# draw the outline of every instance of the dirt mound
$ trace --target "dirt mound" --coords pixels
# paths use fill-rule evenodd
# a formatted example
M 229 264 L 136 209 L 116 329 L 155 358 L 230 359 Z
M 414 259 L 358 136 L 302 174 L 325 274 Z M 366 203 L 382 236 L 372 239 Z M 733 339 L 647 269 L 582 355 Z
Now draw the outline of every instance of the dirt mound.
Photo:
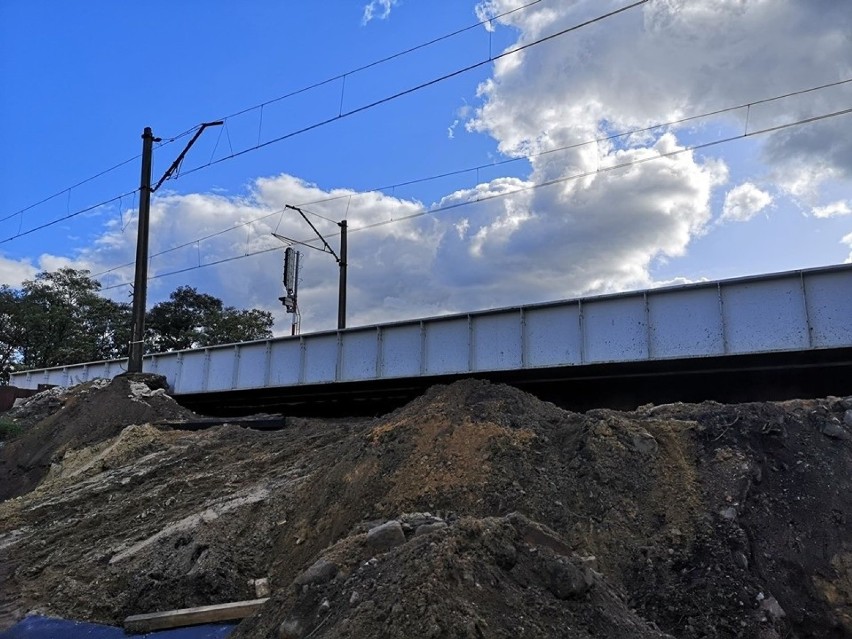
M 140 424 L 166 418 L 175 418 L 191 414 L 164 394 L 164 378 L 154 375 L 119 376 L 111 381 L 97 380 L 70 389 L 54 388 L 35 395 L 7 413 L 6 417 L 21 423 L 24 427 L 21 435 L 0 448 L 0 500 L 20 495 L 28 491 L 42 479 L 51 467 L 66 451 L 99 442 L 114 436 L 129 424 Z
M 840 637 L 852 635 L 852 539 L 847 531 L 852 512 L 852 434 L 842 420 L 852 401 L 835 399 L 769 404 L 648 406 L 631 413 L 602 410 L 571 414 L 508 386 L 466 381 L 434 389 L 404 408 L 376 420 L 289 420 L 287 430 L 263 433 L 226 425 L 201 432 L 163 431 L 142 425 L 124 430 L 119 436 L 67 453 L 32 493 L 0 504 L 0 565 L 15 565 L 0 595 L 0 606 L 113 623 L 130 614 L 253 598 L 252 579 L 268 578 L 274 594 L 262 613 L 238 627 L 235 637 L 320 636 L 548 636 L 570 636 L 781 637 Z M 377 547 L 372 539 L 391 522 L 395 544 Z
M 24 427 L 34 424 L 61 409 L 66 399 L 74 392 L 79 392 L 83 389 L 72 389 L 67 387 L 55 386 L 24 399 L 16 400 L 15 405 L 4 414 L 4 418 L 10 419 Z M 91 383 L 88 388 L 97 388 L 107 384 L 109 380 L 96 380 Z
M 462 637 L 476 639 L 487 637 L 587 638 L 631 637 L 637 639 L 666 637 L 655 627 L 629 610 L 623 596 L 597 572 L 595 558 L 574 556 L 556 534 L 516 514 L 501 518 L 464 518 L 448 523 L 427 514 L 407 515 L 345 539 L 323 552 L 320 558 L 275 597 L 272 607 L 283 617 L 278 630 L 278 637 L 298 639 L 309 636 L 350 638 L 367 637 Z M 268 636 L 258 622 L 247 622 L 240 632 L 246 636 Z

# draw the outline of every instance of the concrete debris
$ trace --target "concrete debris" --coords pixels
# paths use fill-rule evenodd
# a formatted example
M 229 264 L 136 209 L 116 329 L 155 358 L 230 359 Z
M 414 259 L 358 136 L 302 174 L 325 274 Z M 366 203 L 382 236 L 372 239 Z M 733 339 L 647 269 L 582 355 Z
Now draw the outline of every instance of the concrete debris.
M 279 626 L 278 637 L 280 639 L 303 639 L 306 635 L 305 626 L 298 620 L 292 620 L 288 619 L 283 621 Z
M 134 399 L 156 396 L 161 396 L 167 394 L 164 388 L 151 389 L 144 383 L 130 380 L 129 384 L 130 390 L 129 398 Z
M 337 565 L 324 559 L 319 559 L 294 580 L 294 585 L 299 588 L 304 586 L 319 585 L 323 584 L 331 580 L 338 574 L 339 570 Z
M 646 432 L 639 433 L 631 434 L 631 444 L 636 451 L 643 455 L 653 455 L 658 451 L 659 445 L 652 435 Z
M 392 520 L 370 529 L 367 534 L 366 542 L 369 547 L 378 552 L 384 552 L 405 542 L 405 535 L 400 521 Z
M 591 589 L 595 582 L 592 570 L 588 566 L 578 565 L 564 557 L 557 557 L 556 561 L 551 566 L 551 578 L 548 585 L 551 592 L 559 599 L 570 599 L 579 597 L 585 594 Z
M 271 591 L 268 578 L 258 578 L 256 579 L 249 580 L 249 585 L 254 588 L 256 598 L 262 598 L 269 597 Z
M 844 429 L 840 421 L 836 418 L 832 418 L 823 423 L 821 431 L 823 435 L 833 439 L 839 439 L 848 441 L 852 440 L 852 433 Z
M 780 605 L 775 597 L 770 596 L 770 597 L 763 599 L 760 603 L 761 610 L 763 610 L 771 620 L 778 621 L 785 617 L 786 613 Z
M 448 528 L 446 522 L 439 521 L 432 523 L 425 523 L 420 525 L 415 529 L 414 534 L 415 536 L 426 535 L 436 531 Z

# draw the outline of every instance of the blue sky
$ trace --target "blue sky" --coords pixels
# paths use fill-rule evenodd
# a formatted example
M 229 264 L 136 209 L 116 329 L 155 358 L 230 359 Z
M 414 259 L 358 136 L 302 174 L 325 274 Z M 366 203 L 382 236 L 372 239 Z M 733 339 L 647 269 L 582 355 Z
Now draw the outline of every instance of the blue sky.
M 8 163 L 2 177 L 3 210 L 11 212 L 139 153 L 142 128 L 151 125 L 157 135 L 169 137 L 205 120 L 220 118 L 477 22 L 470 3 L 441 2 L 439 13 L 429 3 L 413 2 L 387 20 L 374 20 L 363 26 L 364 5 L 360 2 L 305 3 L 253 2 L 236 9 L 232 2 L 151 2 L 143 16 L 113 2 L 61 3 L 13 1 L 2 4 L 2 134 L 16 161 Z M 179 190 L 221 188 L 236 192 L 255 176 L 291 171 L 322 186 L 368 188 L 454 167 L 482 163 L 497 146 L 485 136 L 470 136 L 464 144 L 454 143 L 445 135 L 455 109 L 464 105 L 490 70 L 485 67 L 391 105 L 364 113 L 211 170 L 174 188 Z M 403 58 L 347 77 L 342 110 L 347 111 L 471 62 L 478 62 L 488 51 L 488 34 L 481 28 Z M 235 151 L 287 132 L 339 113 L 342 83 L 338 81 L 264 108 L 262 130 L 258 109 L 229 121 L 228 133 Z M 72 193 L 71 210 L 104 196 L 137 187 L 139 169 L 135 162 L 118 173 Z M 187 169 L 210 157 L 219 131 L 207 133 L 186 163 Z M 183 144 L 177 143 L 157 153 L 155 173 L 161 175 Z M 37 211 L 46 219 L 66 210 L 65 199 Z M 41 249 L 54 244 L 42 238 L 35 246 Z M 225 149 L 228 139 L 220 139 L 219 152 Z
M 703 0 L 689 3 L 653 1 L 386 103 L 198 171 L 191 169 L 367 104 L 607 13 L 629 3 L 543 0 L 441 42 L 258 109 L 257 105 L 523 6 L 522 0 L 271 2 L 148 2 L 143 16 L 122 3 L 5 0 L 0 6 L 0 125 L 5 159 L 0 177 L 0 230 L 0 277 L 11 286 L 41 270 L 70 265 L 101 273 L 107 295 L 126 300 L 133 269 L 110 270 L 133 259 L 136 199 L 133 195 L 20 238 L 18 233 L 139 187 L 138 160 L 18 215 L 19 210 L 139 153 L 145 125 L 165 140 L 204 122 L 251 109 L 204 133 L 183 164 L 184 177 L 166 183 L 153 200 L 152 252 L 189 245 L 151 260 L 151 304 L 185 283 L 218 295 L 231 305 L 268 308 L 283 331 L 289 321 L 278 304 L 281 253 L 271 231 L 306 239 L 311 232 L 297 216 L 274 213 L 287 205 L 337 198 L 305 207 L 334 221 L 347 215 L 351 229 L 502 193 L 501 197 L 351 234 L 350 325 L 661 284 L 842 263 L 852 252 L 852 142 L 848 140 L 849 115 L 594 175 L 599 168 L 739 134 L 745 127 L 744 109 L 620 141 L 552 151 L 603 136 L 852 78 L 852 7 L 842 2 Z M 850 83 L 748 109 L 750 131 L 852 107 Z M 307 250 L 302 275 L 303 331 L 334 325 L 336 272 L 332 257 Z M 377 192 L 377 187 L 514 158 L 516 162 Z M 159 178 L 189 138 L 156 149 L 154 179 Z M 543 188 L 527 187 L 579 173 L 588 177 Z M 314 217 L 322 232 L 333 234 L 333 223 Z M 191 267 L 226 260 L 220 266 Z

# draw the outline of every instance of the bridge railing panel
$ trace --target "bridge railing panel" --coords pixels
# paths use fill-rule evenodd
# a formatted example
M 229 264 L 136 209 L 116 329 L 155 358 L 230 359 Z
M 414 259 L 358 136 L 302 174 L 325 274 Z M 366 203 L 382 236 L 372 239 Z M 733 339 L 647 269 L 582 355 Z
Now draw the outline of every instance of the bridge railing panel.
M 808 323 L 800 277 L 786 277 L 774 280 L 725 283 L 721 285 L 722 307 L 725 329 L 726 354 L 736 354 L 809 348 Z
M 473 350 L 472 365 L 473 369 L 478 371 L 515 369 L 522 367 L 524 359 L 523 354 L 523 330 L 522 325 L 523 317 L 521 311 L 516 310 L 490 315 L 478 315 L 472 317 L 472 346 Z
M 335 381 L 337 376 L 338 348 L 338 335 L 334 333 L 313 336 L 309 339 L 302 339 L 304 351 L 303 378 L 301 382 L 307 384 L 325 383 Z
M 287 386 L 299 384 L 303 376 L 302 365 L 302 339 L 285 339 L 272 342 L 270 349 L 268 368 L 269 386 Z
M 630 360 L 640 360 L 649 358 L 649 344 L 646 305 L 644 296 L 640 294 L 635 296 L 608 298 L 587 301 L 582 304 L 582 327 L 585 340 L 584 345 L 584 363 L 599 363 Z
M 207 351 L 207 384 L 205 390 L 211 392 L 229 390 L 233 388 L 233 382 L 235 375 L 235 369 L 238 363 L 239 348 L 234 346 L 219 348 L 212 348 Z
M 580 306 L 577 302 L 561 306 L 534 307 L 524 313 L 524 362 L 526 367 L 542 367 L 562 365 L 578 365 L 583 363 L 583 344 L 580 319 Z
M 420 375 L 423 361 L 423 332 L 421 323 L 412 323 L 387 326 L 381 328 L 380 363 L 380 377 L 388 378 L 411 377 Z
M 711 356 L 724 354 L 724 330 L 721 313 L 720 295 L 717 286 L 693 290 L 649 292 L 647 298 L 650 348 L 649 355 L 652 359 Z
M 466 372 L 471 370 L 471 333 L 469 316 L 460 318 L 442 319 L 425 323 L 425 340 L 423 374 L 428 375 L 436 375 Z
M 347 332 L 341 343 L 341 358 L 338 381 L 359 381 L 377 378 L 379 350 L 379 332 L 374 327 L 366 330 Z
M 208 351 L 206 349 L 195 351 L 184 351 L 176 354 L 180 361 L 180 365 L 178 371 L 178 378 L 175 390 L 180 393 L 204 392 L 208 388 L 206 377 L 207 369 Z
M 848 272 L 806 273 L 803 278 L 813 346 L 819 348 L 846 346 L 852 344 L 852 278 Z
M 234 346 L 235 369 L 230 388 L 256 388 L 263 387 L 267 381 L 267 372 L 270 342 L 259 342 Z

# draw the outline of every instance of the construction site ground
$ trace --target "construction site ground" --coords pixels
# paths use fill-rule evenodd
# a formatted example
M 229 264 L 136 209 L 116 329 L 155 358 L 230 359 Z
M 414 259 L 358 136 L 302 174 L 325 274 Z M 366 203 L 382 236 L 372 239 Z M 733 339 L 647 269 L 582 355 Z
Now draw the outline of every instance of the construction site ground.
M 232 423 L 194 431 L 173 425 L 194 417 L 164 393 L 162 378 L 124 377 L 40 393 L 2 416 L 13 436 L 0 444 L 0 633 L 29 613 L 118 626 L 129 615 L 257 598 L 260 588 L 269 589 L 269 601 L 235 628 L 232 637 L 306 638 L 443 637 L 474 638 L 852 638 L 852 397 L 725 405 L 719 403 L 648 405 L 628 413 L 603 409 L 572 413 L 511 387 L 471 379 L 436 388 L 388 415 L 342 419 L 285 418 L 283 430 L 261 431 Z

